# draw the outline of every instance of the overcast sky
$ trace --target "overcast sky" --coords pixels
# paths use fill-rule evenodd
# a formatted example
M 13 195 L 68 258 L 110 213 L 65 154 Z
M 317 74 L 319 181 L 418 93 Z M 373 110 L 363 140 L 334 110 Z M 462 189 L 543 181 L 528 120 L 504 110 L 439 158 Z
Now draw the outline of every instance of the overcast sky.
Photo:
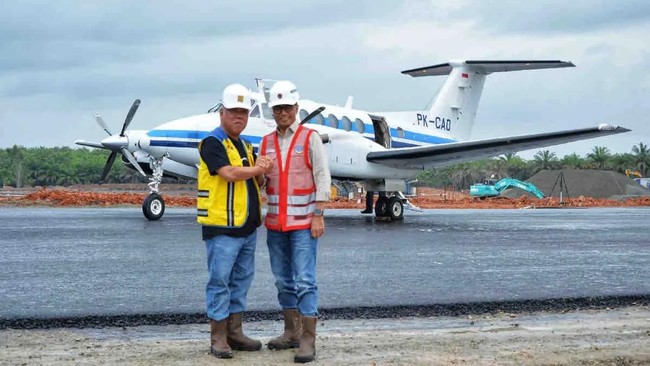
M 371 111 L 423 109 L 440 87 L 445 77 L 413 78 L 399 74 L 402 70 L 445 62 L 451 59 L 556 59 L 574 62 L 577 68 L 493 74 L 487 78 L 471 138 L 476 139 L 587 127 L 607 123 L 628 127 L 634 132 L 550 148 L 561 156 L 574 152 L 583 156 L 595 146 L 606 146 L 616 153 L 628 152 L 640 142 L 650 145 L 650 48 L 650 0 L 571 0 L 523 1 L 517 0 L 395 1 L 381 0 L 279 1 L 99 1 L 24 1 L 0 1 L 0 148 L 14 146 L 72 146 L 75 139 L 98 141 L 106 135 L 93 120 L 93 113 L 100 113 L 115 133 L 119 131 L 132 101 L 137 98 L 143 100 L 130 129 L 149 129 L 169 120 L 204 112 L 219 101 L 223 86 L 236 81 L 254 88 L 254 77 L 294 80 L 304 98 L 342 106 L 348 95 L 354 96 L 354 107 Z

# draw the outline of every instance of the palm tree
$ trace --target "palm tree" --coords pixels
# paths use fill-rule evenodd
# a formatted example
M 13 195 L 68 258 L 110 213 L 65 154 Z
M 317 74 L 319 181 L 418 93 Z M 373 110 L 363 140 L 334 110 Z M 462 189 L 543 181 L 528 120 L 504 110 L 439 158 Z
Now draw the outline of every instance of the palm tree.
M 537 171 L 547 169 L 553 169 L 557 166 L 559 161 L 557 157 L 556 153 L 552 152 L 548 150 L 543 150 L 536 153 L 533 158 L 533 163 Z
M 648 148 L 648 146 L 640 142 L 638 146 L 633 146 L 632 151 L 634 155 L 636 166 L 644 176 L 648 176 L 648 169 L 650 165 L 650 151 Z
M 604 169 L 609 161 L 611 157 L 610 153 L 607 147 L 603 147 L 595 146 L 591 153 L 587 154 L 587 158 L 589 158 L 594 164 L 597 169 Z
M 561 159 L 561 163 L 563 167 L 563 168 L 580 169 L 584 167 L 584 160 L 580 157 L 574 152 L 574 153 L 565 156 Z
M 517 179 L 524 179 L 526 169 L 526 162 L 520 157 L 515 154 L 517 153 L 506 153 L 498 157 L 500 161 L 504 162 L 505 166 L 505 171 L 507 176 Z

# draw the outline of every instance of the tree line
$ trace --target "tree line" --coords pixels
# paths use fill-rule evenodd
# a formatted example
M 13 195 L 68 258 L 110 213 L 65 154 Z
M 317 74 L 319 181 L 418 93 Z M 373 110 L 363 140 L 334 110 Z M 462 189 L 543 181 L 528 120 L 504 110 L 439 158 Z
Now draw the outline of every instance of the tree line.
M 650 173 L 650 151 L 647 145 L 641 142 L 631 148 L 630 153 L 612 154 L 607 147 L 595 146 L 591 152 L 582 157 L 574 153 L 560 158 L 549 150 L 538 151 L 531 160 L 526 160 L 513 153 L 506 154 L 493 158 L 448 166 L 443 168 L 428 170 L 418 176 L 418 185 L 434 187 L 451 187 L 455 189 L 468 189 L 470 185 L 488 178 L 493 175 L 498 178 L 509 177 L 525 180 L 544 169 L 588 169 L 611 170 L 623 173 L 627 170 L 637 171 L 646 178 Z M 108 151 L 95 149 L 59 147 L 48 148 L 44 147 L 28 148 L 14 145 L 12 148 L 0 149 L 0 186 L 22 187 L 27 186 L 67 186 L 77 184 L 89 184 L 98 183 L 104 166 L 109 155 Z M 135 183 L 148 181 L 137 172 L 121 164 L 114 164 L 106 180 L 109 183 Z

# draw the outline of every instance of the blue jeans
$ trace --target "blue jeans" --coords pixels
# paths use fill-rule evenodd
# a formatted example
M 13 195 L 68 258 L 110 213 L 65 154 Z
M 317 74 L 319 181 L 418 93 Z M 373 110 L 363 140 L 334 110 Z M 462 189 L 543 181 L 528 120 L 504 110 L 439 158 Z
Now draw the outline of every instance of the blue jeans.
M 219 235 L 205 241 L 207 254 L 207 262 L 209 274 L 209 278 L 206 288 L 206 304 L 207 316 L 212 319 L 218 321 L 225 319 L 232 313 L 239 313 L 244 311 L 246 306 L 246 296 L 254 276 L 254 256 L 256 245 L 257 231 L 245 237 L 233 237 L 226 235 Z
M 280 306 L 284 309 L 298 309 L 303 316 L 317 316 L 318 298 L 318 288 L 316 284 L 316 261 L 318 240 L 312 237 L 309 229 L 285 232 L 268 230 L 267 239 L 271 268 L 276 280 L 275 284 L 278 291 L 278 299 Z

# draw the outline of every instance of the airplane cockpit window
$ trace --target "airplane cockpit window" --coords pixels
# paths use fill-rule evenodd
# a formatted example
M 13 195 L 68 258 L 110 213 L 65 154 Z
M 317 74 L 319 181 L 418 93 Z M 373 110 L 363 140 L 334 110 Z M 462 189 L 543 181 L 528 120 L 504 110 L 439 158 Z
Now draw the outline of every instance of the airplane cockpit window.
M 352 128 L 352 123 L 348 117 L 347 116 L 343 116 L 341 122 L 342 128 L 346 131 L 350 131 Z
M 332 114 L 330 114 L 327 119 L 328 123 L 329 126 L 333 128 L 338 128 L 338 121 L 337 117 Z
M 262 103 L 261 106 L 262 114 L 265 119 L 273 120 L 273 115 L 271 109 L 269 108 L 267 103 Z
M 222 103 L 220 102 L 208 110 L 208 113 L 214 113 L 218 112 L 221 108 L 222 107 Z
M 255 105 L 251 110 L 249 115 L 250 117 L 254 117 L 259 118 L 260 116 L 260 112 L 259 105 Z
M 365 125 L 362 120 L 361 121 L 358 117 L 355 121 L 356 131 L 360 133 L 364 133 L 365 131 Z
M 399 127 L 395 130 L 397 130 L 397 137 L 402 138 L 404 138 L 405 134 L 404 130 L 400 127 Z

